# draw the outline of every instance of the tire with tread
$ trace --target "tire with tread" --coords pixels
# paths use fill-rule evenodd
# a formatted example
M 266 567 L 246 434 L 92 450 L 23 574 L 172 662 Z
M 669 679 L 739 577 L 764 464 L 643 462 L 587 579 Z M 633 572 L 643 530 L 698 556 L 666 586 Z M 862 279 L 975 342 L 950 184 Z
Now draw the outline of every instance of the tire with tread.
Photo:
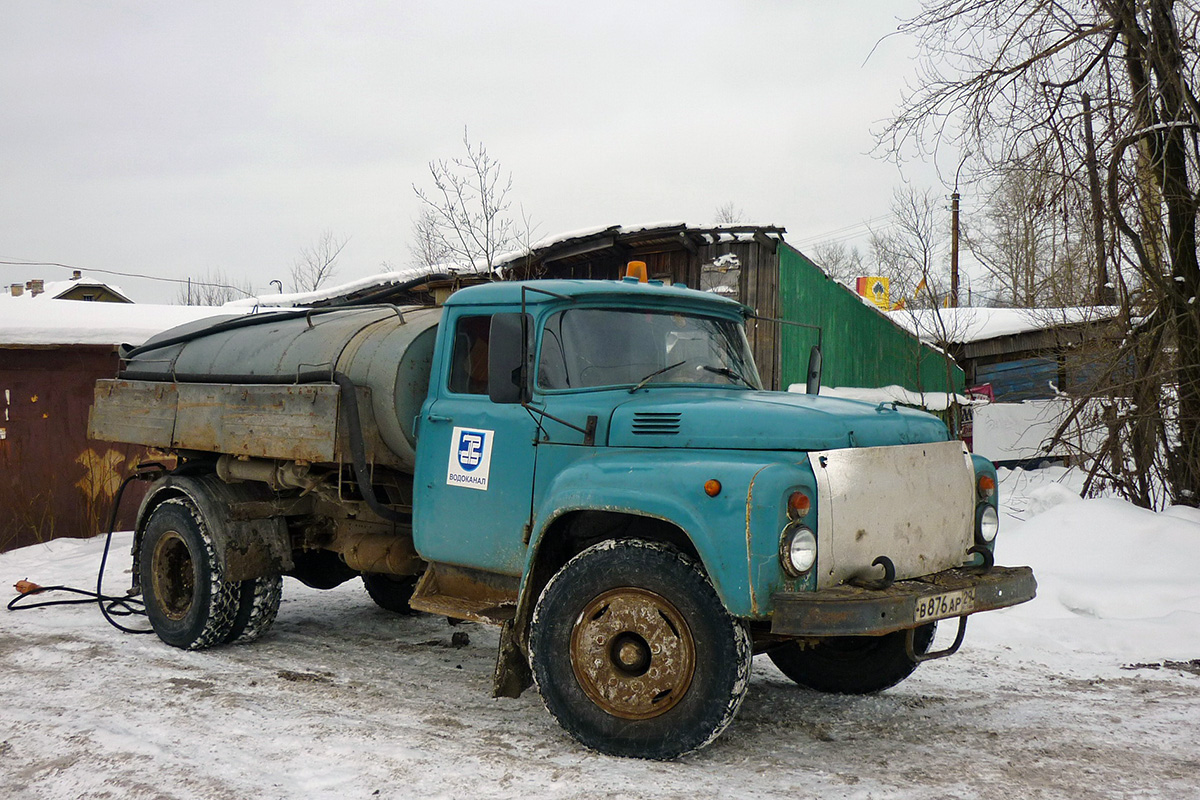
M 271 575 L 241 582 L 238 591 L 238 610 L 226 642 L 241 644 L 252 642 L 258 639 L 271 627 L 277 616 L 282 596 L 282 577 L 278 575 Z
M 881 636 L 861 637 L 830 637 L 822 641 L 804 646 L 793 640 L 768 651 L 769 658 L 789 678 L 799 685 L 821 692 L 839 694 L 870 694 L 892 687 L 910 676 L 918 665 L 909 659 L 905 647 L 906 631 L 898 631 Z M 935 634 L 936 622 L 916 628 L 914 650 L 920 654 L 927 652 Z
M 576 555 L 549 581 L 535 605 L 529 642 L 534 680 L 548 710 L 567 731 L 586 746 L 610 755 L 660 760 L 673 759 L 702 748 L 714 740 L 735 717 L 748 686 L 753 651 L 746 627 L 728 613 L 705 574 L 693 560 L 666 545 L 638 540 L 615 540 L 599 543 Z
M 238 613 L 240 584 L 225 581 L 212 539 L 201 514 L 186 497 L 173 497 L 162 502 L 151 511 L 144 528 L 139 546 L 139 578 L 148 618 L 159 639 L 172 646 L 192 650 L 207 648 L 228 641 Z
M 397 576 L 380 573 L 363 573 L 362 578 L 364 587 L 371 598 L 379 607 L 400 615 L 412 615 L 416 613 L 409 604 L 419 576 Z

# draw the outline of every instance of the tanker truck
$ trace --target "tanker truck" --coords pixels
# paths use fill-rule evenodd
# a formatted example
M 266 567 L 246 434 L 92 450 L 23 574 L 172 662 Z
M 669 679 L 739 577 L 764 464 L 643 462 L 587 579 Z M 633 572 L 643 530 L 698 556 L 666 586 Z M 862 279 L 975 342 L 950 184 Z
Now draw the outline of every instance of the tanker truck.
M 495 282 L 462 288 L 437 307 L 368 306 L 265 312 L 178 327 L 124 352 L 119 377 L 97 382 L 89 432 L 97 439 L 146 445 L 176 455 L 176 466 L 155 476 L 135 517 L 133 591 L 142 595 L 153 631 L 168 645 L 195 650 L 258 638 L 279 609 L 282 575 L 324 590 L 359 577 L 376 604 L 399 613 L 425 612 L 500 626 L 494 693 L 513 697 L 535 684 L 550 714 L 584 746 L 618 756 L 669 760 L 707 745 L 731 723 L 747 690 L 753 654 L 764 653 L 795 683 L 822 692 L 871 694 L 903 681 L 920 663 L 956 652 L 971 614 L 1027 602 L 1036 590 L 1030 568 L 997 566 L 992 556 L 998 527 L 996 477 L 991 463 L 971 455 L 938 418 L 917 410 L 819 396 L 819 358 L 807 394 L 763 391 L 743 325 L 755 311 L 723 296 L 627 277 L 621 280 Z M 954 643 L 934 648 L 935 625 L 956 620 Z

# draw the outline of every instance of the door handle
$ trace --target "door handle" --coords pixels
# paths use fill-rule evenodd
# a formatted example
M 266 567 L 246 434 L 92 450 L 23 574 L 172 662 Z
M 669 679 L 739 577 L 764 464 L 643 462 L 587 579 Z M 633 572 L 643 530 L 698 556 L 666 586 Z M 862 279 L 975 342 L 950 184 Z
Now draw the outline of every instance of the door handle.
M 450 417 L 432 413 L 427 415 L 427 419 L 431 422 L 452 422 L 454 418 Z

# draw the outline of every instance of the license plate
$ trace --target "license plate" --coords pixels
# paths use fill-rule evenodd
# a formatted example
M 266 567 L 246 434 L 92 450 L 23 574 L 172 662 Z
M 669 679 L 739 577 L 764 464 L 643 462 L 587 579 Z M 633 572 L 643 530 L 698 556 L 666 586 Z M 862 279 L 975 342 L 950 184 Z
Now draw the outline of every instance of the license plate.
M 947 618 L 963 616 L 973 611 L 975 602 L 975 588 L 969 588 L 921 598 L 917 601 L 914 614 L 914 623 L 924 623 Z

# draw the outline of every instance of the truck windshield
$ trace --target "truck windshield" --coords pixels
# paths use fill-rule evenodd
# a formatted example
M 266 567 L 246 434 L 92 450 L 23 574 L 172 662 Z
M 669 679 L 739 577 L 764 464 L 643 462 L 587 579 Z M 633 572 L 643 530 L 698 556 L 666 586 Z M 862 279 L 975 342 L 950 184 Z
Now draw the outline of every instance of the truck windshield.
M 732 320 L 670 312 L 575 308 L 558 312 L 549 319 L 544 329 L 537 382 L 541 389 L 567 389 L 659 383 L 740 386 L 759 390 L 761 385 L 742 326 Z

